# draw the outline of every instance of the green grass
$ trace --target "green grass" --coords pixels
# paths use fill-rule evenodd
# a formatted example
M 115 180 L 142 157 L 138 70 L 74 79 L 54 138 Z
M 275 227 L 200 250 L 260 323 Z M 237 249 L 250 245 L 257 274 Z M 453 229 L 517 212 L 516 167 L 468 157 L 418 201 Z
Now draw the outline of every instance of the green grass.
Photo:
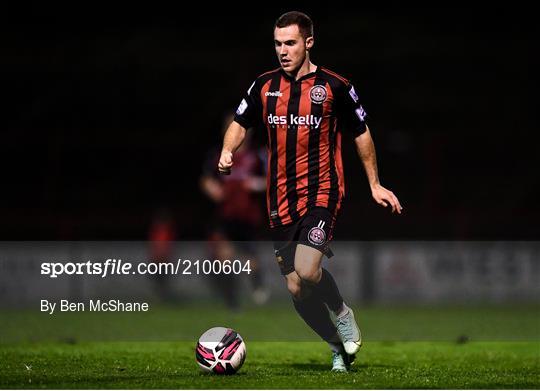
M 392 388 L 512 388 L 539 388 L 539 343 L 513 342 L 481 342 L 462 344 L 435 342 L 366 343 L 352 372 L 344 374 L 329 373 L 329 353 L 324 344 L 315 342 L 248 342 L 248 355 L 245 364 L 237 375 L 225 377 L 200 373 L 194 361 L 193 343 L 183 342 L 100 342 L 102 343 L 21 345 L 2 348 L 0 355 L 0 388 L 52 388 L 121 389 L 224 388 L 228 389 L 245 388 L 253 389 L 296 388 L 308 389 L 359 388 L 387 389 Z
M 232 313 L 220 306 L 196 305 L 177 307 L 152 307 L 147 313 L 100 313 L 90 312 L 45 314 L 36 309 L 4 311 L 0 312 L 0 343 L 46 341 L 194 341 L 205 329 L 218 325 L 225 325 L 237 329 L 243 337 L 250 340 L 271 341 L 318 341 L 318 337 L 308 329 L 296 313 L 290 302 L 260 307 L 246 307 L 242 312 Z M 385 306 L 356 308 L 356 318 L 369 341 L 452 341 L 463 335 L 474 341 L 517 341 L 540 340 L 540 306 L 532 305 L 415 307 L 409 306 Z
M 305 389 L 368 388 L 385 389 L 402 388 L 540 389 L 540 320 L 538 306 L 414 307 L 384 307 L 356 308 L 356 317 L 360 320 L 365 342 L 353 371 L 346 374 L 331 374 L 329 349 L 300 321 L 290 304 L 258 308 L 246 308 L 242 313 L 232 314 L 220 307 L 198 306 L 153 308 L 149 313 L 139 314 L 115 313 L 90 313 L 46 315 L 34 310 L 0 312 L 0 388 L 152 389 L 204 388 L 251 389 L 301 388 Z M 194 342 L 203 331 L 215 325 L 229 326 L 239 331 L 247 342 L 248 355 L 244 366 L 236 376 L 224 377 L 202 374 L 194 361 Z

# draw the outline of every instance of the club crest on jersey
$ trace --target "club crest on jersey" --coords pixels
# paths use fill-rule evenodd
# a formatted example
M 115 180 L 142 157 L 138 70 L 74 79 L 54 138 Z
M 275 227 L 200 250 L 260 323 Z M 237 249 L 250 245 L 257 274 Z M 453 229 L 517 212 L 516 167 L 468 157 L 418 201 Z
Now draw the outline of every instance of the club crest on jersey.
M 321 85 L 314 85 L 310 90 L 310 98 L 312 102 L 313 103 L 318 104 L 322 104 L 327 98 L 327 91 L 325 87 Z
M 317 226 L 310 229 L 308 233 L 308 240 L 311 244 L 316 245 L 321 245 L 325 242 L 326 238 L 326 235 L 323 229 L 325 222 L 321 220 Z

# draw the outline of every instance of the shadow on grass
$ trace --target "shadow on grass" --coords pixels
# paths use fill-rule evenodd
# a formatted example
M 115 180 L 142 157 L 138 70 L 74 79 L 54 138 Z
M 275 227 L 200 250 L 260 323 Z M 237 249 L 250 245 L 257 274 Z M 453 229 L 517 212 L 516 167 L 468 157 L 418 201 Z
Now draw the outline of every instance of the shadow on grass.
M 331 368 L 331 363 L 326 364 L 316 363 L 296 363 L 290 365 L 291 368 L 304 371 L 329 371 Z M 384 368 L 382 369 L 391 368 L 400 368 L 396 365 L 378 364 L 353 364 L 353 365 L 350 371 L 355 372 L 362 370 L 370 369 L 375 368 Z
M 290 365 L 291 368 L 304 371 L 327 371 L 331 368 L 331 364 L 310 363 L 295 363 Z
M 198 379 L 222 379 L 243 377 L 247 375 L 247 373 L 241 369 L 240 370 L 240 371 L 236 373 L 232 374 L 227 374 L 207 373 L 199 371 L 200 372 L 196 375 Z M 190 373 L 186 373 L 188 374 L 179 375 L 175 375 L 175 376 L 182 377 L 193 377 L 194 375 Z

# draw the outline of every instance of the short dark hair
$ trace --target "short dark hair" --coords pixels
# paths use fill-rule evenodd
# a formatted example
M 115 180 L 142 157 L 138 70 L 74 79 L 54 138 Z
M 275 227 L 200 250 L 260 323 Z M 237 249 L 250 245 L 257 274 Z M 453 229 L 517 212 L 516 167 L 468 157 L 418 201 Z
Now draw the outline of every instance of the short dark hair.
M 303 13 L 298 11 L 291 11 L 282 15 L 277 19 L 274 28 L 280 28 L 287 27 L 293 25 L 297 25 L 299 29 L 300 33 L 303 37 L 305 39 L 314 35 L 313 28 L 313 23 L 310 17 Z

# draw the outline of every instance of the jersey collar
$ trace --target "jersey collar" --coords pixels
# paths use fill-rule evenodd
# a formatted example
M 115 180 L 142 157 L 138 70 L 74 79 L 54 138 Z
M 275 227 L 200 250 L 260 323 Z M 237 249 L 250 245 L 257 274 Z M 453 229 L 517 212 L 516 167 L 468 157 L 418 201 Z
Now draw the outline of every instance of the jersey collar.
M 288 80 L 292 82 L 300 82 L 304 80 L 308 79 L 315 76 L 317 74 L 318 74 L 321 67 L 320 65 L 317 65 L 317 67 L 315 71 L 308 73 L 297 80 L 296 80 L 291 76 L 289 76 L 281 67 L 280 70 L 281 74 Z

